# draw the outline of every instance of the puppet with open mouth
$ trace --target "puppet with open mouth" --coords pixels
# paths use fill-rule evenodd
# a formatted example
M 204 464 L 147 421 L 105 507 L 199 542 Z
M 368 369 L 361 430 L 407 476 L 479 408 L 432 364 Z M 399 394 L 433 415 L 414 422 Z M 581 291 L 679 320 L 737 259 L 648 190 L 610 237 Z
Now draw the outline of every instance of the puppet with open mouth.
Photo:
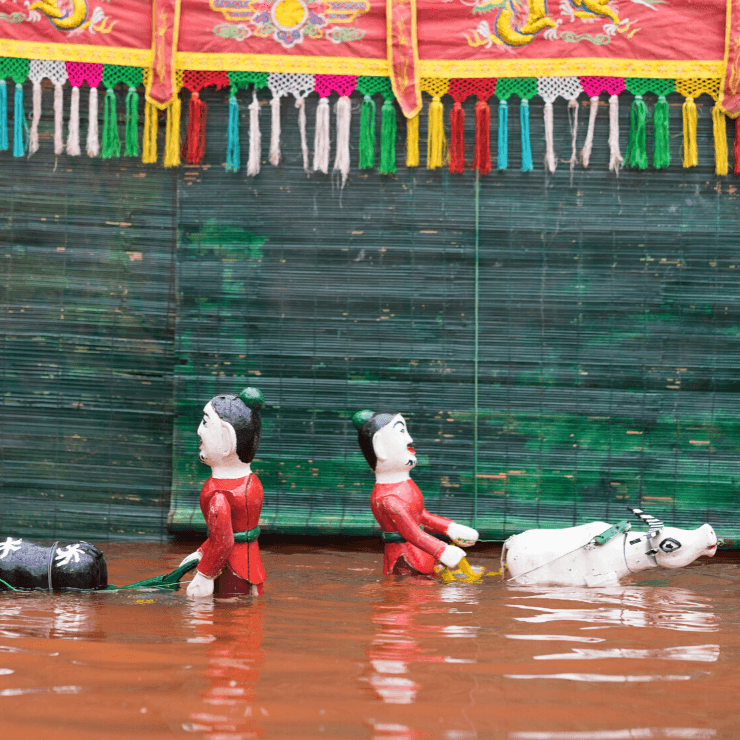
M 375 472 L 376 482 L 371 495 L 371 507 L 380 526 L 385 545 L 383 574 L 432 574 L 439 562 L 443 567 L 469 569 L 462 547 L 472 546 L 478 539 L 478 532 L 474 529 L 426 511 L 421 491 L 411 479 L 410 472 L 417 463 L 416 453 L 404 417 L 400 414 L 366 411 L 357 411 L 352 421 L 358 432 L 358 442 L 367 462 Z M 447 544 L 433 535 L 445 535 L 456 544 Z

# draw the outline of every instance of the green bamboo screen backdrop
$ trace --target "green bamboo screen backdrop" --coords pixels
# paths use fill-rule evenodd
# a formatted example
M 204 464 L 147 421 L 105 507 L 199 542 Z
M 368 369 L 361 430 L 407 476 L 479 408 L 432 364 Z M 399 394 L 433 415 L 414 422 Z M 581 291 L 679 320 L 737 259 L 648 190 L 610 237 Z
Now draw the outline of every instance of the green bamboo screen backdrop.
M 206 530 L 196 500 L 209 470 L 197 461 L 197 429 L 203 405 L 215 394 L 257 384 L 265 396 L 262 443 L 253 467 L 264 484 L 263 530 L 278 533 L 369 535 L 377 530 L 367 502 L 374 479 L 359 451 L 350 417 L 361 408 L 405 413 L 421 461 L 414 474 L 431 511 L 474 525 L 491 541 L 532 526 L 567 526 L 595 519 L 615 522 L 636 504 L 679 527 L 709 521 L 729 545 L 740 536 L 738 501 L 738 361 L 740 349 L 740 203 L 735 176 L 715 177 L 709 97 L 699 98 L 699 168 L 681 168 L 681 97 L 671 96 L 672 168 L 662 171 L 608 173 L 608 117 L 602 105 L 589 171 L 562 161 L 554 175 L 544 173 L 542 107 L 533 100 L 531 117 L 535 172 L 521 173 L 518 116 L 510 115 L 509 169 L 480 178 L 403 167 L 405 127 L 399 116 L 398 173 L 394 178 L 355 169 L 360 98 L 354 99 L 352 174 L 344 189 L 335 177 L 303 173 L 295 107 L 283 102 L 283 165 L 264 165 L 258 178 L 225 173 L 227 105 L 225 93 L 204 93 L 209 110 L 205 166 L 166 170 L 129 160 L 53 159 L 51 101 L 47 93 L 40 152 L 28 161 L 1 154 L 2 459 L 1 535 L 154 538 Z M 571 156 L 566 103 L 555 103 L 556 152 L 563 161 Z M 626 147 L 631 96 L 621 96 L 622 143 Z M 467 159 L 472 159 L 474 110 L 466 104 Z M 263 106 L 261 120 L 266 155 L 270 107 Z M 247 105 L 242 108 L 242 153 L 246 164 Z M 316 103 L 309 100 L 309 139 Z

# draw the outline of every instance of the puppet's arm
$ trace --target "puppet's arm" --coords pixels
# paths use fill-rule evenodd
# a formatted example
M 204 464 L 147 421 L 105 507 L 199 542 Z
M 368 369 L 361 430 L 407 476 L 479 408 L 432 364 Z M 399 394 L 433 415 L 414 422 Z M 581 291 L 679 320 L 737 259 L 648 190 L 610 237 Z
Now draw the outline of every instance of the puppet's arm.
M 458 545 L 462 547 L 468 547 L 473 545 L 477 542 L 479 535 L 477 530 L 437 515 L 432 514 L 425 510 L 421 514 L 421 523 L 428 531 L 446 535 Z
M 386 512 L 401 536 L 408 542 L 428 553 L 448 567 L 456 567 L 465 554 L 464 550 L 452 545 L 447 545 L 432 535 L 421 530 L 409 513 L 401 498 L 390 496 L 385 499 L 384 506 Z
M 196 597 L 208 596 L 213 593 L 213 581 L 221 572 L 234 545 L 234 536 L 232 527 L 230 506 L 226 497 L 223 493 L 216 493 L 211 499 L 208 511 L 207 522 L 209 535 L 208 539 L 198 551 L 201 555 L 195 576 L 187 588 L 187 595 Z M 190 557 L 195 558 L 196 552 Z

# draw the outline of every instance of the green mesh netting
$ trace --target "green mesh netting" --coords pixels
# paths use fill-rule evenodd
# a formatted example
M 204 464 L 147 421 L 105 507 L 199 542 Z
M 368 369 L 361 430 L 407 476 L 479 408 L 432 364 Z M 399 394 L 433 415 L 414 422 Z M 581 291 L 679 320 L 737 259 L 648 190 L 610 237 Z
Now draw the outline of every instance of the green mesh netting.
M 675 87 L 674 80 L 670 79 L 636 78 L 625 78 L 625 89 L 635 95 L 644 95 L 649 92 L 657 96 L 665 96 L 674 91 Z
M 103 69 L 102 82 L 105 87 L 109 89 L 114 88 L 117 84 L 123 83 L 131 87 L 135 88 L 141 85 L 143 81 L 143 70 L 138 67 L 105 64 Z
M 26 59 L 0 57 L 0 79 L 11 78 L 17 84 L 22 84 L 26 79 L 29 73 L 30 67 L 30 60 Z
M 241 89 L 246 89 L 253 84 L 257 90 L 267 87 L 269 74 L 265 72 L 229 72 L 228 75 L 231 87 L 231 95 L 233 95 Z
M 382 94 L 385 100 L 393 100 L 395 99 L 390 78 L 373 76 L 358 76 L 355 89 L 364 95 L 373 95 L 378 93 Z
M 507 100 L 511 95 L 516 94 L 522 99 L 530 100 L 538 93 L 536 78 L 521 77 L 523 78 L 499 78 L 496 85 L 495 95 L 500 100 Z

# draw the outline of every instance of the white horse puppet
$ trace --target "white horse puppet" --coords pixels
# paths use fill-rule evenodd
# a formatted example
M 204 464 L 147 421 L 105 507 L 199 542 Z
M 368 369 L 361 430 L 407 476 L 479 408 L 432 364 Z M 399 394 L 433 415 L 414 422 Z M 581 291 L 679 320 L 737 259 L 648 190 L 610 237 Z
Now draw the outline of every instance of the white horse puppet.
M 683 567 L 701 556 L 714 557 L 718 543 L 716 534 L 708 523 L 694 530 L 686 530 L 665 526 L 661 521 L 639 509 L 627 507 L 649 527 L 649 532 L 632 532 L 630 523 L 625 520 L 613 526 L 603 522 L 593 522 L 579 526 L 561 529 L 534 529 L 509 537 L 504 544 L 501 559 L 506 569 L 508 582 L 516 584 L 545 584 L 587 586 L 591 587 L 617 584 L 620 579 L 630 574 L 659 566 L 673 569 Z

